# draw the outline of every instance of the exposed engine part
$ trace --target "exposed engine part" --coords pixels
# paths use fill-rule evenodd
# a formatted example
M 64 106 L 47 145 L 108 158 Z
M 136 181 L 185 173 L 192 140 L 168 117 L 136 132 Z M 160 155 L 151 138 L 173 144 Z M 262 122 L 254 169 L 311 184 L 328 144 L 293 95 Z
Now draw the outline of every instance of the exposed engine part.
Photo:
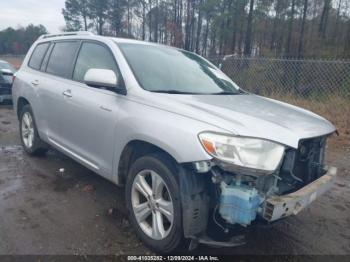
M 223 177 L 220 171 L 216 168 L 212 168 L 211 171 L 212 176 L 211 178 L 213 183 L 215 184 L 219 184 L 223 181 Z
M 224 233 L 228 233 L 229 232 L 228 228 L 225 227 L 218 222 L 215 216 L 216 216 L 217 212 L 217 211 L 219 204 L 217 204 L 214 209 L 213 216 L 213 220 L 216 225 L 223 230 Z
M 252 188 L 256 188 L 262 195 L 267 195 L 274 194 L 278 191 L 277 186 L 277 182 L 280 178 L 276 175 L 262 176 L 257 176 L 257 177 L 245 175 L 240 175 L 222 170 L 219 166 L 214 166 L 211 170 L 212 175 L 211 179 L 214 184 L 221 184 L 222 180 L 227 184 L 235 183 L 238 184 L 243 184 L 248 186 Z
M 318 178 L 324 174 L 323 170 L 324 164 L 324 158 L 326 142 L 327 137 L 319 137 L 317 138 L 307 139 L 300 141 L 299 147 L 297 150 L 293 149 L 287 149 L 280 171 L 279 176 L 283 179 L 278 183 L 279 191 L 279 195 L 295 191 Z
M 290 194 L 285 195 L 281 196 L 273 196 L 266 199 L 263 209 L 261 214 L 264 219 L 271 222 L 290 215 L 295 215 L 311 203 L 317 198 L 324 193 L 329 190 L 330 187 L 332 187 L 336 180 L 336 168 L 330 168 L 325 170 L 326 174 L 302 188 Z
M 257 190 L 246 185 L 238 183 L 227 184 L 224 182 L 221 183 L 221 188 L 220 203 L 219 212 L 223 219 L 227 222 L 231 224 L 239 224 L 245 226 L 250 225 L 252 221 L 256 219 L 257 212 L 260 205 L 264 199 L 259 195 Z
M 215 188 L 216 202 L 211 206 L 214 207 L 219 203 L 215 210 L 213 218 L 214 222 L 225 231 L 226 226 L 216 220 L 215 213 L 218 212 L 223 220 L 229 224 L 239 224 L 245 226 L 249 225 L 255 220 L 257 215 L 265 216 L 265 219 L 272 220 L 267 218 L 270 211 L 279 209 L 271 209 L 271 203 L 266 200 L 271 199 L 275 197 L 294 192 L 325 174 L 323 166 L 326 141 L 327 137 L 319 137 L 317 138 L 307 139 L 300 141 L 299 149 L 294 149 L 290 148 L 286 150 L 284 157 L 279 168 L 272 174 L 261 173 L 261 172 L 230 165 L 219 161 L 213 161 L 210 171 L 212 184 Z
M 258 191 L 258 192 L 264 196 L 272 195 L 276 194 L 277 191 L 278 193 L 278 187 L 277 187 L 279 179 L 280 180 L 282 179 L 276 174 L 272 174 L 274 175 L 257 177 L 254 184 L 252 184 Z
M 296 151 L 294 150 L 290 150 L 292 151 L 287 151 L 287 152 L 285 155 L 285 156 L 282 167 L 281 166 L 281 171 L 284 172 L 288 173 L 293 179 L 299 182 L 303 182 L 302 179 L 293 174 L 293 170 L 296 156 Z
M 220 161 L 215 161 L 215 165 L 216 165 L 225 171 L 239 175 L 250 176 L 256 177 L 261 176 L 266 176 L 271 174 L 271 171 L 270 173 L 266 171 L 262 170 L 259 170 L 251 168 L 240 166 L 235 165 L 228 163 L 227 163 Z
M 212 165 L 211 161 L 197 161 L 199 162 L 195 162 L 194 161 L 193 166 L 197 173 L 205 173 L 209 172 L 212 166 Z

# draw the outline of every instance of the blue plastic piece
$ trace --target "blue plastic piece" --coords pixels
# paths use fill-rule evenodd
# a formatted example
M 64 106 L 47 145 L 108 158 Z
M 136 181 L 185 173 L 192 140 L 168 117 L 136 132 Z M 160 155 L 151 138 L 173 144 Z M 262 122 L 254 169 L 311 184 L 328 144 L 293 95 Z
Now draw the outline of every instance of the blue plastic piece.
M 222 217 L 230 224 L 234 224 L 238 223 L 244 226 L 251 224 L 252 221 L 256 219 L 256 215 L 260 204 L 262 200 L 258 193 L 256 189 L 245 185 L 238 185 L 234 184 L 232 185 L 228 185 L 223 182 L 221 186 L 222 193 L 220 199 L 220 203 L 219 212 Z

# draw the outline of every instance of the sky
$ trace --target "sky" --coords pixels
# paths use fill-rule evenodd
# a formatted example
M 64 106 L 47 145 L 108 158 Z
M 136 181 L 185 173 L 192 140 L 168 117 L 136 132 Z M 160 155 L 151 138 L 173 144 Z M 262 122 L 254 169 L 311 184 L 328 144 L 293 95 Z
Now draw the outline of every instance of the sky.
M 64 8 L 64 4 L 65 0 L 0 0 L 0 30 L 10 27 L 17 28 L 19 25 L 24 27 L 31 23 L 35 25 L 41 24 L 45 26 L 50 33 L 55 33 L 60 32 L 60 28 L 64 27 L 65 23 L 62 13 L 62 8 Z

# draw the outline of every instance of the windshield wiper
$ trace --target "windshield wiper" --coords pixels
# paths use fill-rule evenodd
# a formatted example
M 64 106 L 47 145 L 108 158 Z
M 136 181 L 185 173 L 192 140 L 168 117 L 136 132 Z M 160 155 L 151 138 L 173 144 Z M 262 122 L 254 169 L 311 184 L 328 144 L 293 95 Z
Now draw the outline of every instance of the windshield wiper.
M 188 92 L 184 92 L 176 90 L 152 90 L 151 92 L 159 93 L 174 94 L 194 94 L 196 93 Z
M 213 93 L 211 94 L 214 95 L 236 95 L 240 94 L 240 92 L 236 92 L 226 91 L 221 91 L 223 92 Z

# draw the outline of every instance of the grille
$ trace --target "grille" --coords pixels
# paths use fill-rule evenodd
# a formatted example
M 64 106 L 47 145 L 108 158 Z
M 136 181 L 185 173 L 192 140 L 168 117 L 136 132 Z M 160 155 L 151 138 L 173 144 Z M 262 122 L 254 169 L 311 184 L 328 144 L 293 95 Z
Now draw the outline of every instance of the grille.
M 295 161 L 294 163 L 293 174 L 297 177 L 302 180 L 304 184 L 310 183 L 322 175 L 324 160 L 324 156 L 326 141 L 326 136 L 317 138 L 302 140 L 299 145 L 298 150 L 296 150 Z
M 323 169 L 325 148 L 326 142 L 327 137 L 319 137 L 317 138 L 307 139 L 300 141 L 299 146 L 297 150 L 293 149 L 287 150 L 284 158 L 280 173 L 281 180 L 277 183 L 281 194 L 282 193 L 292 192 L 317 179 L 324 173 Z

